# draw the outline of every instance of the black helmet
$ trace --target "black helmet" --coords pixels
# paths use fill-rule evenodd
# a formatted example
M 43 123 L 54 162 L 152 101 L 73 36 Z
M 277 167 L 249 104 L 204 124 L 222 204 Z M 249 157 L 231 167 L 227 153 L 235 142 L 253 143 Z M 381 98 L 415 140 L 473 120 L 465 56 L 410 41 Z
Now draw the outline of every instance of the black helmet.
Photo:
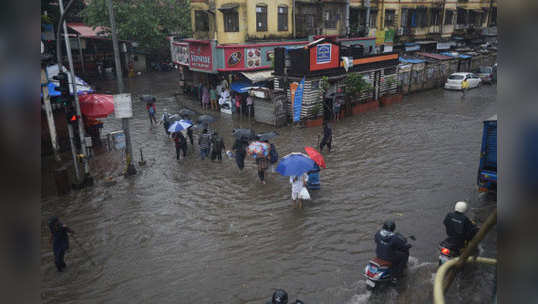
M 394 221 L 390 220 L 386 220 L 388 221 L 385 221 L 383 225 L 383 229 L 393 232 L 394 232 L 395 228 L 395 224 Z
M 288 300 L 288 296 L 287 292 L 281 289 L 277 289 L 273 294 L 272 299 L 272 304 L 287 304 Z

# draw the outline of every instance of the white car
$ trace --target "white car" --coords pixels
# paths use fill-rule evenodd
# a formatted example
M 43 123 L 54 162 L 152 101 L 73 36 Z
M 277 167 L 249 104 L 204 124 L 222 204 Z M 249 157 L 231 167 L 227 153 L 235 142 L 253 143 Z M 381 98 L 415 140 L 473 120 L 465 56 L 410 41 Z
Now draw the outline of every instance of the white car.
M 457 72 L 459 73 L 454 73 L 449 76 L 446 82 L 444 87 L 445 89 L 460 90 L 462 89 L 462 83 L 464 79 L 467 79 L 469 85 L 468 88 L 473 88 L 477 87 L 481 84 L 481 80 L 479 76 L 475 74 L 467 72 Z

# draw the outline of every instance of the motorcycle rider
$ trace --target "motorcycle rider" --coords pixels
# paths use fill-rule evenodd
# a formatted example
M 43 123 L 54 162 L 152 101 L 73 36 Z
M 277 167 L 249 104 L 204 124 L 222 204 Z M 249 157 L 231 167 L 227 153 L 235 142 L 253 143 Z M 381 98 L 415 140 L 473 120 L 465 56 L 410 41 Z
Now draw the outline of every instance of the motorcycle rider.
M 448 213 L 445 218 L 443 222 L 446 228 L 446 232 L 449 237 L 444 241 L 451 245 L 456 252 L 458 252 L 465 247 L 465 243 L 473 238 L 478 231 L 477 227 L 472 221 L 468 219 L 465 213 L 467 211 L 468 207 L 467 203 L 463 201 L 459 201 L 455 203 L 454 212 Z
M 272 300 L 271 301 L 266 303 L 267 304 L 288 304 L 288 295 L 286 291 L 282 289 L 276 289 L 272 296 Z M 297 299 L 295 302 L 289 304 L 305 304 L 302 301 Z
M 407 264 L 409 256 L 409 249 L 411 246 L 405 237 L 399 233 L 395 233 L 395 222 L 391 220 L 388 220 L 384 222 L 382 229 L 377 232 L 375 236 L 375 241 L 377 245 L 376 252 L 377 257 L 383 260 L 392 262 L 392 276 L 393 280 L 402 275 L 403 271 Z

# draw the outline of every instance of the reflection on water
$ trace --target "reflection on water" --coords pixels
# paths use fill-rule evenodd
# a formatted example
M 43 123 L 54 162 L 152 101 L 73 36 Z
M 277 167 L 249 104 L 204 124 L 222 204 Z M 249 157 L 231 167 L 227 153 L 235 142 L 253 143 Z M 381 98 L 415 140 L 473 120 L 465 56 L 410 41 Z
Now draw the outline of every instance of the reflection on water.
M 165 137 L 162 126 L 150 127 L 143 103 L 135 100 L 134 117 L 130 123 L 135 159 L 141 147 L 148 164 L 133 179 L 116 178 L 117 184 L 108 187 L 101 182 L 94 187 L 61 198 L 51 197 L 43 199 L 43 218 L 55 213 L 77 231 L 77 238 L 98 266 L 93 267 L 81 249 L 73 242 L 67 257 L 68 267 L 66 273 L 56 273 L 44 228 L 42 254 L 43 302 L 93 303 L 98 302 L 127 303 L 262 303 L 270 298 L 274 288 L 285 288 L 292 299 L 299 298 L 307 303 L 431 303 L 432 275 L 436 270 L 438 242 L 444 237 L 443 218 L 456 200 L 467 199 L 473 209 L 495 204 L 491 200 L 477 196 L 474 185 L 481 137 L 481 121 L 496 112 L 495 91 L 491 86 L 470 91 L 463 102 L 458 92 L 430 91 L 406 97 L 402 103 L 350 118 L 333 125 L 333 152 L 326 154 L 327 169 L 321 171 L 322 190 L 312 193 L 313 200 L 305 204 L 304 210 L 294 210 L 291 205 L 289 180 L 275 173 L 266 174 L 266 186 L 258 183 L 255 162 L 248 158 L 244 171 L 239 171 L 234 161 L 226 158 L 220 163 L 199 160 L 198 149 L 189 148 L 187 160 L 176 161 L 173 143 Z M 366 291 L 362 273 L 365 265 L 374 252 L 373 235 L 386 218 L 395 218 L 399 231 L 416 236 L 408 276 L 401 286 L 372 295 Z M 172 113 L 180 109 L 174 97 L 176 79 L 174 72 L 147 75 L 130 83 L 133 94 L 152 93 L 158 97 L 157 114 L 165 108 Z M 450 302 L 478 303 L 491 293 L 494 270 L 482 268 L 465 273 L 466 285 L 456 280 L 449 295 Z M 317 144 L 321 128 L 283 127 L 274 141 L 280 156 Z M 216 113 L 218 120 L 213 126 L 223 135 L 228 150 L 232 145 L 231 129 L 238 127 L 253 127 L 257 132 L 270 131 L 271 127 Z M 111 164 L 110 160 L 94 160 L 91 170 L 103 176 L 119 174 L 121 166 Z M 495 256 L 495 235 L 486 242 L 484 255 Z M 111 118 L 105 120 L 105 131 L 121 129 L 121 122 Z M 181 102 L 199 111 L 192 101 L 180 98 Z M 101 83 L 101 90 L 113 87 L 114 83 Z M 485 274 L 486 280 L 477 280 L 478 273 Z M 473 214 L 486 218 L 484 211 Z M 119 161 L 122 156 L 114 155 L 114 160 Z

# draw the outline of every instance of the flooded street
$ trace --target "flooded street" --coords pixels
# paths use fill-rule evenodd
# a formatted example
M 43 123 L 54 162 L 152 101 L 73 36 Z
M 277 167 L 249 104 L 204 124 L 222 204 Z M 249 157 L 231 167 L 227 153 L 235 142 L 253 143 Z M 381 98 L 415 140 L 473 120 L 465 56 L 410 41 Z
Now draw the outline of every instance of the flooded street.
M 187 159 L 176 161 L 174 143 L 166 137 L 162 126 L 150 126 L 144 102 L 134 100 L 134 117 L 130 123 L 135 161 L 139 160 L 139 149 L 143 150 L 147 165 L 138 169 L 138 174 L 131 178 L 115 177 L 116 183 L 110 187 L 98 179 L 95 186 L 63 197 L 49 196 L 42 199 L 43 222 L 54 213 L 78 233 L 74 235 L 96 265 L 95 267 L 78 245 L 72 241 L 66 258 L 67 268 L 63 274 L 56 271 L 45 225 L 43 223 L 41 256 L 42 300 L 46 303 L 266 303 L 275 288 L 284 288 L 293 300 L 298 298 L 308 303 L 432 303 L 432 284 L 437 265 L 438 245 L 445 236 L 444 217 L 457 199 L 470 202 L 470 216 L 483 221 L 496 201 L 478 194 L 475 188 L 483 121 L 496 113 L 496 90 L 492 85 L 470 90 L 463 100 L 460 93 L 438 89 L 405 96 L 402 102 L 333 123 L 333 152 L 324 154 L 327 166 L 320 174 L 321 190 L 311 193 L 313 200 L 305 203 L 303 210 L 293 209 L 290 198 L 291 190 L 288 178 L 272 173 L 266 174 L 267 185 L 259 184 L 255 162 L 247 157 L 244 171 L 239 171 L 234 160 L 224 157 L 222 163 L 200 160 L 197 144 L 194 152 L 190 144 Z M 398 232 L 413 236 L 409 273 L 402 285 L 373 295 L 366 291 L 363 275 L 364 266 L 375 253 L 374 234 L 388 217 L 395 219 Z M 494 270 L 486 266 L 467 269 L 464 277 L 453 284 L 448 297 L 450 303 L 484 303 L 492 294 Z M 157 112 L 159 119 L 164 107 L 174 114 L 181 108 L 173 95 L 177 88 L 177 74 L 172 72 L 151 74 L 136 78 L 130 84 L 132 94 L 154 94 L 157 98 Z M 273 140 L 281 157 L 291 152 L 304 152 L 304 146 L 316 146 L 322 128 L 299 128 L 290 126 L 277 129 L 280 135 Z M 224 137 L 227 150 L 233 145 L 232 128 L 251 127 L 258 133 L 273 130 L 268 126 L 225 114 L 210 112 L 218 118 L 212 126 Z M 121 171 L 120 157 L 107 159 L 106 153 L 89 165 L 97 176 L 118 176 Z M 496 234 L 490 233 L 483 246 L 483 256 L 496 257 Z M 104 133 L 121 129 L 121 122 L 111 117 L 104 120 Z M 115 89 L 115 81 L 99 83 L 99 92 Z M 199 111 L 199 105 L 180 95 L 186 106 Z

